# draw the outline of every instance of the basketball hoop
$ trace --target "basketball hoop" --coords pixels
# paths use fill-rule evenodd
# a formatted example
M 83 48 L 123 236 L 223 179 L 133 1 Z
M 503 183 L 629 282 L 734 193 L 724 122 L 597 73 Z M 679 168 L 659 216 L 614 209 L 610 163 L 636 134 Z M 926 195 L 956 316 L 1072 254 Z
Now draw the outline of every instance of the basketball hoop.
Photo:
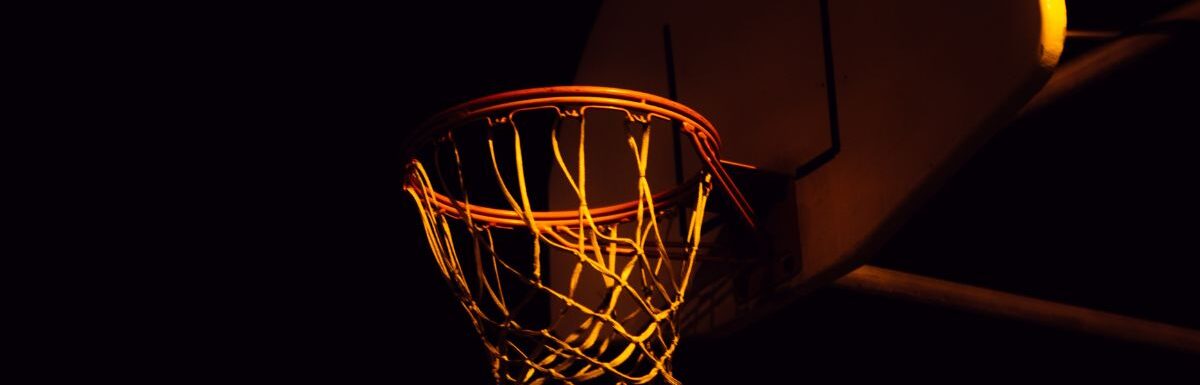
M 753 227 L 753 212 L 722 166 L 718 153 L 720 142 L 715 128 L 702 116 L 683 105 L 658 96 L 622 89 L 584 86 L 569 86 L 520 90 L 483 97 L 444 111 L 426 122 L 408 144 L 405 189 L 416 202 L 426 235 L 440 271 L 471 319 L 491 357 L 497 383 L 578 383 L 592 380 L 643 385 L 659 377 L 671 385 L 680 383 L 671 375 L 671 358 L 679 339 L 677 316 L 695 266 L 706 206 L 713 185 L 725 192 L 736 211 Z M 587 130 L 623 130 L 637 176 L 631 182 L 637 195 L 624 202 L 598 205 L 588 199 Z M 702 170 L 681 184 L 654 189 L 646 179 L 653 122 L 666 122 L 689 140 Z M 570 194 L 574 208 L 535 211 L 521 136 L 533 130 L 547 130 L 553 163 L 550 168 Z M 540 300 L 560 309 L 542 326 L 518 319 L 529 303 Z M 458 143 L 467 134 L 481 137 L 486 148 L 478 157 L 484 164 L 468 165 Z M 549 282 L 542 275 L 548 262 L 573 267 L 569 282 Z M 553 113 L 550 126 L 525 127 L 518 123 L 526 113 Z M 623 114 L 624 127 L 588 122 L 589 117 L 600 112 Z M 477 186 L 486 183 L 498 187 L 500 208 L 477 203 L 489 193 Z M 579 282 L 589 276 L 602 283 L 603 293 L 581 294 Z M 679 241 L 671 241 L 665 229 L 677 220 L 682 228 Z M 576 144 L 560 144 L 559 135 L 568 130 L 579 138 Z M 499 134 L 511 135 L 511 144 L 497 139 Z M 474 174 L 463 171 L 470 166 L 483 171 Z M 577 156 L 570 168 L 567 155 Z M 605 186 L 621 182 L 604 179 Z

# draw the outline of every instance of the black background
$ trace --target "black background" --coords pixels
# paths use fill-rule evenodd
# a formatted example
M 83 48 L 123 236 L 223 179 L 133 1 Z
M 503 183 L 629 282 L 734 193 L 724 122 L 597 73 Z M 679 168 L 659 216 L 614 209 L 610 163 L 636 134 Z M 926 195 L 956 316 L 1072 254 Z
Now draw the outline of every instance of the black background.
M 107 192 L 90 198 L 80 247 L 87 258 L 65 270 L 80 286 L 62 295 L 76 310 L 52 323 L 68 343 L 57 352 L 90 363 L 78 374 L 171 382 L 204 379 L 226 382 L 312 380 L 341 382 L 478 384 L 491 381 L 481 343 L 437 273 L 410 202 L 401 189 L 401 139 L 421 120 L 449 105 L 497 91 L 570 82 L 597 6 L 595 2 L 536 2 L 518 4 L 427 4 L 368 8 L 326 7 L 138 9 L 138 16 L 91 21 L 102 34 L 85 30 L 64 39 L 81 49 L 73 57 L 92 66 L 65 64 L 90 100 L 107 102 L 87 113 L 119 130 L 103 167 L 79 161 L 88 188 Z M 1136 62 L 1044 114 L 1020 121 L 997 136 L 896 236 L 875 262 L 881 266 L 1198 328 L 1196 230 L 1195 145 L 1189 139 L 1196 126 L 1197 45 L 1193 38 Z M 675 366 L 684 383 L 800 383 L 826 378 L 955 381 L 1112 378 L 1123 374 L 1153 382 L 1154 376 L 1198 377 L 1196 356 L 827 288 L 741 333 L 719 340 L 684 340 Z M 1080 2 L 1068 1 L 1072 28 L 1121 29 L 1135 26 L 1179 1 Z M 1097 44 L 1068 42 L 1067 61 Z M 107 101 L 110 92 L 132 98 Z M 88 148 L 86 134 L 75 144 Z

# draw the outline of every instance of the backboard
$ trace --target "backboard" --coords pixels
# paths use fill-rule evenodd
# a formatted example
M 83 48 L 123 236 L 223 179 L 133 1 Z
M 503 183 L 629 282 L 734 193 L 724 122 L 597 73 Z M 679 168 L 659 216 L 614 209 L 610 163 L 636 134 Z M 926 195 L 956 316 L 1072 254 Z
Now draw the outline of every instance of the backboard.
M 619 87 L 670 97 L 704 114 L 721 132 L 721 157 L 743 177 L 738 183 L 753 202 L 759 227 L 753 231 L 737 224 L 737 218 L 713 217 L 695 287 L 682 314 L 686 332 L 719 333 L 766 313 L 802 293 L 828 283 L 864 263 L 923 200 L 1036 93 L 1056 66 L 1065 34 L 1066 17 L 1063 0 L 850 0 L 764 1 L 607 0 L 601 7 L 577 71 L 576 84 Z M 670 186 L 699 171 L 699 165 L 680 156 L 670 137 L 654 140 L 654 154 L 677 155 L 674 167 L 649 172 L 654 184 Z M 618 140 L 609 151 L 589 150 L 589 157 L 628 152 Z M 565 277 L 571 269 L 551 263 L 551 277 Z M 573 193 L 552 188 L 549 197 L 571 197 Z

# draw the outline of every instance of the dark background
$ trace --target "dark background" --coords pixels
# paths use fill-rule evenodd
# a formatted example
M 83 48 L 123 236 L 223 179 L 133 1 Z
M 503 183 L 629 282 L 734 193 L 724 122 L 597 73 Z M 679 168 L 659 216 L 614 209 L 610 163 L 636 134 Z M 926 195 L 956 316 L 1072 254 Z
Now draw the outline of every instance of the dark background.
M 88 73 L 98 90 L 119 89 L 139 96 L 119 105 L 144 132 L 121 139 L 142 151 L 116 154 L 138 188 L 102 205 L 103 218 L 119 217 L 134 224 L 80 244 L 134 257 L 94 259 L 69 273 L 99 281 L 67 295 L 83 306 L 77 316 L 57 321 L 75 343 L 68 355 L 104 361 L 82 372 L 156 381 L 219 380 L 223 382 L 317 380 L 344 383 L 491 383 L 483 346 L 437 272 L 411 203 L 401 188 L 401 140 L 419 121 L 452 104 L 503 90 L 570 83 L 598 3 L 590 1 L 507 4 L 429 4 L 381 7 L 138 10 L 157 15 L 136 24 L 109 23 L 112 34 L 94 37 L 84 31 L 72 39 L 94 49 L 80 55 L 94 61 L 116 63 Z M 1189 38 L 1133 63 L 1042 114 L 1016 122 L 987 145 L 895 237 L 873 263 L 885 267 L 1191 327 L 1199 329 L 1196 231 L 1195 144 L 1200 69 L 1194 27 Z M 678 376 L 688 384 L 809 382 L 822 378 L 954 381 L 1139 378 L 1142 382 L 1199 377 L 1200 359 L 1175 352 L 883 298 L 825 288 L 777 314 L 725 339 L 684 339 L 676 361 Z M 1068 1 L 1070 28 L 1131 29 L 1181 0 L 1108 2 Z M 1068 41 L 1064 62 L 1097 45 L 1093 42 Z M 88 228 L 110 227 L 98 220 Z

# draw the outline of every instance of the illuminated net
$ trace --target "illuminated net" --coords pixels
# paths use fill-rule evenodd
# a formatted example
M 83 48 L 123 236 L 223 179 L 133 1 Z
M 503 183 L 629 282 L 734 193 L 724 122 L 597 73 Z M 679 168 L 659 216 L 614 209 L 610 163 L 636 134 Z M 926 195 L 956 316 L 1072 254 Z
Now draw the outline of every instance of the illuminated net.
M 405 189 L 415 199 L 437 265 L 478 332 L 492 360 L 492 369 L 498 383 L 534 384 L 595 382 L 640 384 L 656 381 L 679 384 L 671 373 L 671 358 L 680 338 L 676 317 L 695 267 L 705 209 L 715 178 L 742 208 L 744 203 L 724 172 L 716 155 L 717 138 L 710 124 L 684 106 L 653 96 L 624 90 L 572 87 L 519 91 L 478 100 L 435 117 L 424 140 L 417 140 L 425 156 L 414 156 L 409 165 Z M 633 200 L 605 206 L 589 205 L 586 149 L 589 115 L 598 110 L 623 114 L 623 127 L 601 126 L 600 130 L 623 130 L 629 158 L 636 169 Z M 536 210 L 521 139 L 522 131 L 519 115 L 535 111 L 553 113 L 549 136 L 552 171 L 575 206 L 567 211 Z M 657 193 L 646 178 L 653 131 L 665 127 L 686 134 L 705 169 L 689 180 Z M 479 205 L 471 187 L 487 182 L 496 186 L 507 209 Z M 459 139 L 470 122 L 482 123 L 467 130 L 485 139 L 482 154 L 465 154 Z M 550 262 L 570 269 L 567 282 L 550 282 L 545 273 Z M 485 164 L 479 173 L 464 172 L 465 155 L 474 155 Z M 579 140 L 560 144 L 562 130 L 570 130 Z M 622 181 L 603 180 L 603 189 Z

